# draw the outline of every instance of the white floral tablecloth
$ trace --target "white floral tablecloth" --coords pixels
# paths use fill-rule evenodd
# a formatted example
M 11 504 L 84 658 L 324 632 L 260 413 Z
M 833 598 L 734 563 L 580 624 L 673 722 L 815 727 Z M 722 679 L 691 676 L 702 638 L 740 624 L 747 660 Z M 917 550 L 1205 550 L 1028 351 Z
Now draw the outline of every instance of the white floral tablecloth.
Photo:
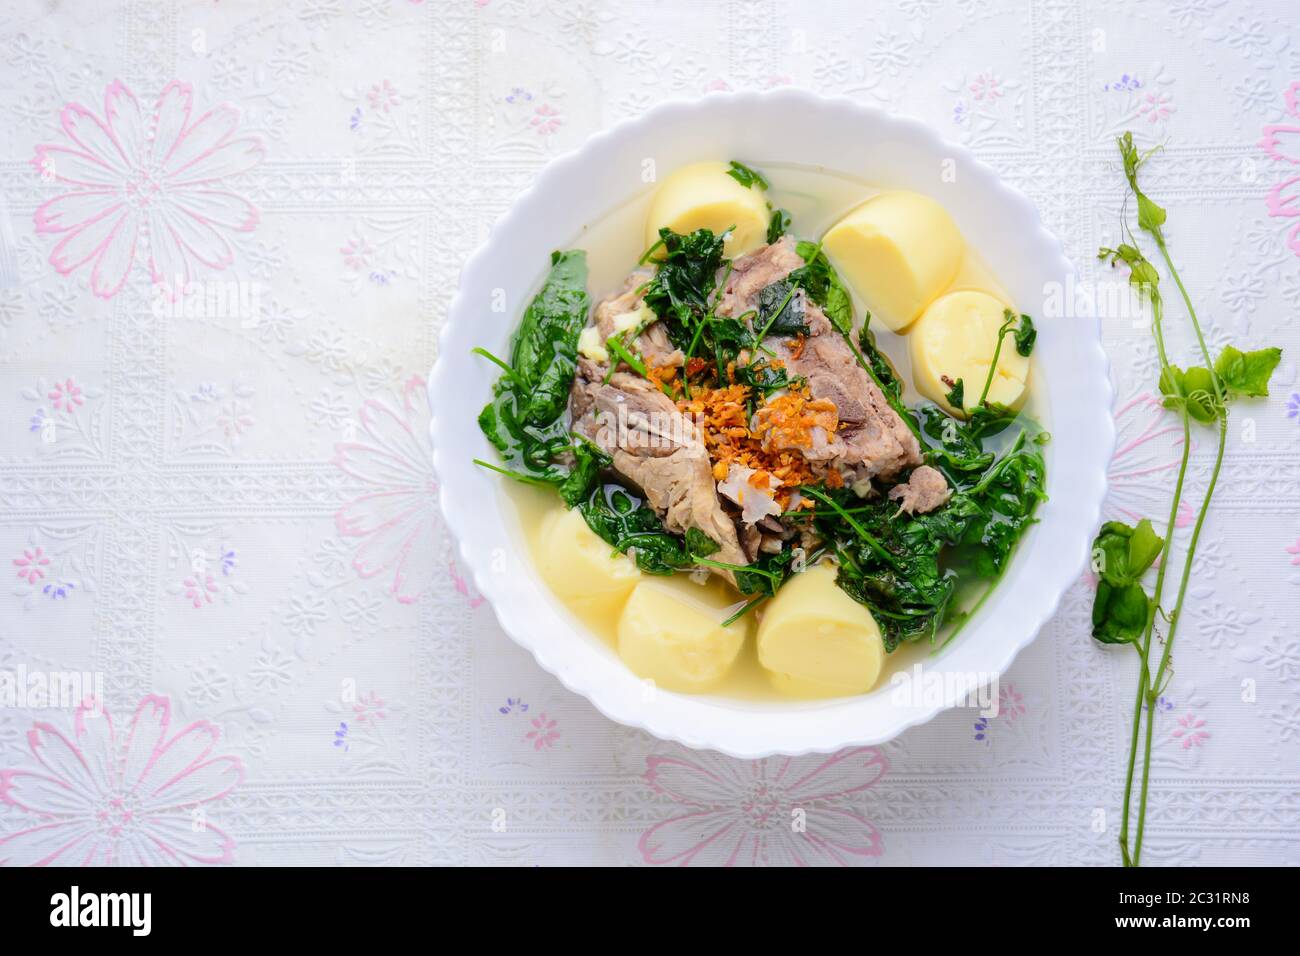
M 750 764 L 688 751 L 612 724 L 542 671 L 502 633 L 460 572 L 433 510 L 424 380 L 461 262 L 544 161 L 665 97 L 796 84 L 923 117 L 1029 193 L 1089 278 L 1097 246 L 1116 239 L 1121 192 L 1112 137 L 1131 127 L 1145 143 L 1165 142 L 1148 187 L 1170 210 L 1169 236 L 1214 341 L 1286 349 L 1272 398 L 1236 415 L 1224 481 L 1199 558 L 1173 682 L 1160 704 L 1147 859 L 1175 863 L 1300 863 L 1300 382 L 1300 34 L 1293 4 L 1265 0 L 902 0 L 898 4 L 559 0 L 305 0 L 296 3 L 26 2 L 0 12 L 0 165 L 17 275 L 0 292 L 0 672 L 35 680 L 82 672 L 98 685 L 108 719 L 10 694 L 0 704 L 0 862 L 386 863 L 1113 863 L 1133 662 L 1095 647 L 1086 633 L 1092 586 L 1083 579 L 1003 683 L 1000 717 L 953 711 L 881 748 Z M 1118 319 L 1105 325 L 1119 398 L 1111 516 L 1160 513 L 1177 453 L 1168 419 L 1150 395 L 1156 365 L 1148 331 Z M 193 282 L 206 296 L 159 300 L 153 285 Z M 792 807 L 810 808 L 811 842 L 786 825 Z M 1197 502 L 1208 471 L 1201 454 L 1187 496 Z

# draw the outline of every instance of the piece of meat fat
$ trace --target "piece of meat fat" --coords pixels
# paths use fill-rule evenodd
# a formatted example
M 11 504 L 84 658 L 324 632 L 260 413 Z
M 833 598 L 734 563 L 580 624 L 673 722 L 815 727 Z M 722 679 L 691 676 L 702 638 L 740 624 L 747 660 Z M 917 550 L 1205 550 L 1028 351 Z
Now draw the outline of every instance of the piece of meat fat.
M 718 309 L 720 316 L 737 317 L 757 308 L 758 294 L 765 287 L 784 278 L 804 264 L 796 249 L 794 241 L 786 236 L 734 261 L 732 271 Z
M 922 465 L 914 469 L 906 482 L 895 486 L 889 491 L 888 498 L 900 502 L 899 513 L 918 514 L 929 513 L 946 504 L 950 499 L 952 492 L 942 474 L 931 466 Z
M 720 546 L 711 559 L 729 564 L 744 565 L 750 561 L 740 544 L 736 525 L 726 513 L 716 493 L 711 462 L 696 425 L 659 389 L 642 377 L 619 371 L 606 383 L 590 373 L 601 371 L 595 363 L 580 364 L 571 399 L 574 431 L 590 439 L 612 457 L 612 469 L 636 487 L 663 520 L 666 530 L 683 535 L 689 528 L 697 528 Z M 736 580 L 731 572 L 717 568 L 717 572 L 734 586 Z
M 602 300 L 594 309 L 593 322 L 602 343 L 620 331 L 626 331 L 626 327 L 619 318 L 640 313 L 643 309 L 649 311 L 644 302 L 641 288 L 650 277 L 648 272 L 638 270 L 632 273 L 625 282 L 623 290 Z M 654 320 L 633 343 L 633 350 L 641 355 L 648 367 L 679 367 L 685 363 L 684 353 L 670 342 L 666 329 L 660 321 Z M 636 325 L 645 317 L 639 316 Z

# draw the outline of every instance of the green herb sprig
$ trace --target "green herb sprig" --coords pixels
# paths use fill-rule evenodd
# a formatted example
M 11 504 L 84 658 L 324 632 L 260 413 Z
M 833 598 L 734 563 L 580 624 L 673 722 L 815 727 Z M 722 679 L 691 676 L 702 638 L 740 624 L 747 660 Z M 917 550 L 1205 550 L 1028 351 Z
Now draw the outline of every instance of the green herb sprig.
M 1123 865 L 1140 866 L 1150 781 L 1151 754 L 1157 702 L 1172 676 L 1172 654 L 1198 544 L 1221 471 L 1226 446 L 1229 403 L 1240 397 L 1266 397 L 1268 382 L 1282 355 L 1276 347 L 1244 352 L 1228 345 L 1214 362 L 1190 296 L 1170 256 L 1163 229 L 1168 213 L 1139 188 L 1138 171 L 1155 151 L 1140 154 L 1129 131 L 1117 139 L 1129 192 L 1136 200 L 1138 228 L 1152 238 L 1186 308 L 1203 364 L 1184 371 L 1169 361 L 1164 334 L 1164 303 L 1159 289 L 1160 274 L 1142 252 L 1125 222 L 1126 243 L 1099 250 L 1099 258 L 1113 265 L 1123 263 L 1130 269 L 1130 282 L 1149 303 L 1160 372 L 1158 384 L 1166 407 L 1178 412 L 1183 435 L 1181 455 L 1166 527 L 1171 530 L 1162 540 L 1146 518 L 1133 527 L 1115 521 L 1104 524 L 1094 543 L 1093 561 L 1100 580 L 1093 611 L 1093 637 L 1101 643 L 1131 645 L 1140 657 L 1139 680 L 1134 706 L 1119 840 Z M 1168 558 L 1191 451 L 1191 422 L 1217 426 L 1217 445 L 1211 474 L 1191 532 L 1172 610 L 1163 609 Z M 1136 826 L 1130 841 L 1138 748 L 1142 749 L 1142 771 L 1136 811 Z M 1158 561 L 1154 590 L 1149 598 L 1140 583 L 1141 576 Z M 1158 619 L 1167 625 L 1157 663 L 1152 657 Z

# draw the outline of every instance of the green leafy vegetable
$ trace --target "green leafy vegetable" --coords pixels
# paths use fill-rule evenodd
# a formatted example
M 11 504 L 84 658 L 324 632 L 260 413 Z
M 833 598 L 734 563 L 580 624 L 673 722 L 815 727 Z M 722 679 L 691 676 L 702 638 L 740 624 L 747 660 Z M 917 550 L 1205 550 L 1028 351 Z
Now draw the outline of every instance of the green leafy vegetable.
M 709 298 L 715 286 L 717 270 L 723 265 L 724 238 L 707 229 L 701 229 L 689 234 L 678 234 L 664 227 L 659 233 L 664 255 L 658 263 L 656 273 L 645 289 L 644 299 L 648 307 L 680 335 L 684 329 L 688 334 L 709 310 Z
M 1228 344 L 1223 350 L 1214 367 L 1218 377 L 1227 390 L 1227 399 L 1238 396 L 1251 397 L 1268 397 L 1268 381 L 1280 362 L 1281 350 L 1277 348 L 1268 348 L 1247 352 L 1243 352 Z
M 747 188 L 752 188 L 757 185 L 761 190 L 766 191 L 769 187 L 769 183 L 759 172 L 736 160 L 732 160 L 727 174 L 743 186 Z
M 1030 316 L 1022 314 L 1018 326 L 1015 331 L 1015 340 L 1017 351 L 1022 357 L 1029 357 L 1036 342 L 1037 332 Z
M 646 286 L 644 297 L 646 304 L 663 322 L 672 344 L 683 350 L 688 361 L 696 355 L 711 355 L 718 370 L 723 370 L 749 342 L 750 331 L 736 318 L 716 316 L 716 309 L 730 271 L 730 262 L 723 257 L 724 237 L 704 228 L 685 235 L 662 228 L 658 244 L 664 251 L 654 276 Z M 723 272 L 722 280 L 717 279 L 720 268 Z
M 764 399 L 774 392 L 791 387 L 802 382 L 801 378 L 790 375 L 788 369 L 783 366 L 776 367 L 765 359 L 761 358 L 749 364 L 735 367 L 734 382 L 749 387 L 759 399 Z
M 982 452 L 977 441 L 962 435 L 967 465 L 948 503 L 931 514 L 900 515 L 896 503 L 880 497 L 864 501 L 847 489 L 803 488 L 803 493 L 822 503 L 813 519 L 818 532 L 832 542 L 841 562 L 836 581 L 846 593 L 869 608 L 881 628 L 887 651 L 892 651 L 903 642 L 935 637 L 946 618 L 960 578 L 997 579 L 1045 496 L 1045 465 L 1039 452 L 1025 447 L 1024 432 L 1001 458 Z
M 574 460 L 568 475 L 558 486 L 559 495 L 569 508 L 575 507 L 588 497 L 593 489 L 602 470 L 611 464 L 612 458 L 592 442 L 582 439 L 575 445 L 573 456 Z
M 950 385 L 949 390 L 945 395 L 945 399 L 949 405 L 956 409 L 962 409 L 964 406 L 964 382 L 960 377 L 954 382 L 945 378 L 944 383 Z
M 586 323 L 591 301 L 586 289 L 587 267 L 585 251 L 553 252 L 551 271 L 541 290 L 525 311 L 513 341 L 510 366 L 513 370 L 513 386 L 521 399 L 521 419 L 531 425 L 546 426 L 556 420 L 565 409 L 576 365 L 578 335 Z
M 1004 340 L 1008 333 L 1013 333 L 1016 349 L 1020 355 L 1027 357 L 1031 354 L 1037 335 L 1031 318 L 1027 315 L 1016 315 L 1011 309 L 1005 309 L 1003 321 L 999 329 L 993 356 L 985 382 L 976 406 L 981 407 L 987 405 L 987 398 L 998 363 Z M 950 401 L 954 406 L 960 408 L 962 404 Z
M 791 284 L 804 289 L 808 297 L 821 308 L 834 327 L 843 334 L 848 335 L 852 333 L 853 318 L 851 297 L 818 244 L 802 241 L 796 244 L 796 250 L 806 264 L 792 271 L 787 278 Z
M 1197 421 L 1206 424 L 1211 423 L 1218 417 L 1221 400 L 1213 394 L 1214 384 L 1208 369 L 1198 366 L 1190 368 L 1185 372 L 1176 366 L 1170 365 L 1161 370 L 1158 385 L 1160 392 L 1164 395 L 1163 406 L 1173 409 L 1185 408 L 1189 415 Z
M 588 525 L 594 532 L 618 551 L 633 556 L 638 567 L 645 573 L 656 575 L 670 575 L 679 570 L 692 568 L 718 550 L 720 545 L 698 529 L 689 529 L 685 536 L 674 535 L 666 530 L 654 509 L 622 485 L 611 483 L 595 489 L 578 507 Z
M 551 269 L 538 295 L 528 304 L 512 342 L 509 364 L 483 349 L 473 350 L 504 370 L 494 388 L 492 399 L 479 414 L 478 425 L 502 457 L 505 469 L 488 466 L 527 483 L 564 485 L 571 490 L 594 472 L 589 450 L 573 449 L 564 415 L 576 367 L 577 337 L 586 323 L 590 302 L 586 289 L 587 267 L 583 251 L 554 252 Z M 574 460 L 574 479 L 566 459 Z
M 757 299 L 758 316 L 754 324 L 765 330 L 759 341 L 767 335 L 790 337 L 809 334 L 810 330 L 805 317 L 803 300 L 793 294 L 795 287 L 791 282 L 783 279 L 770 284 L 759 291 Z
M 858 336 L 858 344 L 861 356 L 866 362 L 871 376 L 890 402 L 896 409 L 902 407 L 901 398 L 904 383 L 887 356 L 877 348 L 874 332 L 870 328 L 871 314 L 867 313 L 861 330 Z M 906 422 L 912 417 L 910 411 L 904 418 Z
M 1093 544 L 1093 566 L 1098 575 L 1098 590 L 1092 613 L 1093 637 L 1103 643 L 1136 643 L 1143 635 L 1151 609 L 1150 601 L 1140 582 L 1141 577 L 1160 555 L 1164 542 L 1154 531 L 1149 519 L 1142 519 L 1135 528 L 1114 520 L 1103 525 Z
M 765 241 L 770 244 L 776 242 L 790 229 L 792 219 L 789 212 L 782 208 L 776 208 L 772 210 Z

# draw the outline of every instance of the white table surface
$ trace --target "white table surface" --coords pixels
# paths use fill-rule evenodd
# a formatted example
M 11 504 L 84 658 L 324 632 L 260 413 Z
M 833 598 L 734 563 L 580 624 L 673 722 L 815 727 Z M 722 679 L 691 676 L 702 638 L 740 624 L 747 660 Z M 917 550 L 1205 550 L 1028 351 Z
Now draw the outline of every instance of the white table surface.
M 1199 557 L 1173 682 L 1160 710 L 1146 859 L 1180 864 L 1300 862 L 1300 412 L 1300 247 L 1285 199 L 1298 193 L 1300 34 L 1291 4 L 1231 0 L 833 3 L 537 0 L 306 0 L 296 3 L 9 3 L 0 18 L 0 185 L 9 209 L 20 282 L 0 292 L 0 668 L 101 674 L 110 721 L 78 721 L 68 709 L 0 708 L 0 861 L 293 863 L 706 863 L 726 858 L 882 863 L 1112 863 L 1134 668 L 1087 637 L 1091 587 L 1082 580 L 1004 681 L 1003 714 L 981 730 L 972 711 L 952 711 L 878 749 L 751 764 L 684 750 L 612 724 L 546 674 L 507 638 L 463 579 L 433 512 L 422 387 L 461 261 L 546 159 L 664 98 L 795 83 L 918 116 L 969 147 L 1034 199 L 1088 277 L 1096 247 L 1115 238 L 1121 192 L 1112 137 L 1128 127 L 1167 147 L 1150 169 L 1149 191 L 1169 207 L 1171 242 L 1214 341 L 1286 349 L 1272 398 L 1236 415 L 1224 478 Z M 191 108 L 184 144 L 212 183 L 196 218 L 172 213 L 189 249 L 170 248 L 160 223 L 131 249 L 132 218 L 112 232 L 100 197 L 53 201 L 115 171 L 66 150 L 113 150 L 100 124 L 110 106 L 123 156 L 139 162 L 161 98 L 163 127 Z M 1148 331 L 1115 319 L 1105 329 L 1117 389 L 1120 444 L 1108 514 L 1158 513 L 1170 489 L 1168 421 L 1149 399 L 1155 361 Z M 181 270 L 259 296 L 261 319 L 153 314 L 148 253 L 167 277 Z M 828 844 L 810 849 L 784 822 L 793 806 L 815 807 Z M 127 784 L 106 785 L 105 758 L 131 738 Z M 1199 454 L 1186 500 L 1199 501 L 1209 455 Z

